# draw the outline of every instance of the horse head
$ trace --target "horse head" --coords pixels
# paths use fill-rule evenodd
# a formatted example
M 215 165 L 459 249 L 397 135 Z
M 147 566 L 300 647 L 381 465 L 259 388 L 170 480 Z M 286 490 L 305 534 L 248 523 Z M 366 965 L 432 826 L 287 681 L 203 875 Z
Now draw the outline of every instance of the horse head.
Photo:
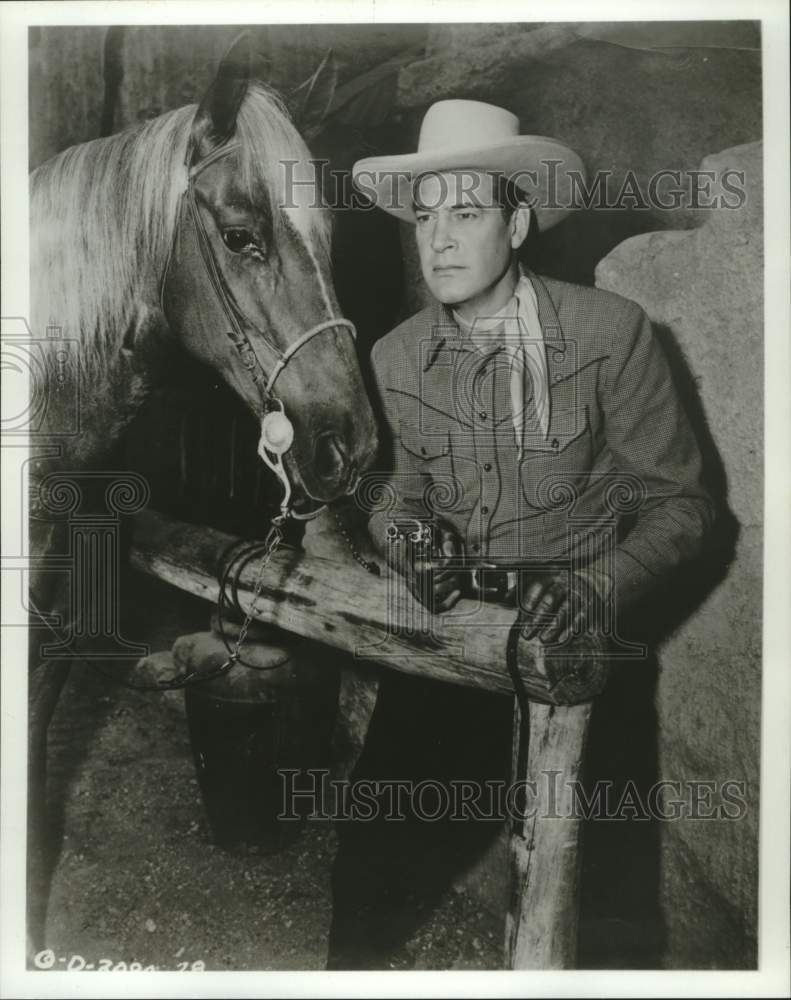
M 228 52 L 192 120 L 186 147 L 187 185 L 181 197 L 171 250 L 161 288 L 161 304 L 171 330 L 191 354 L 217 370 L 263 423 L 260 454 L 271 467 L 285 469 L 286 482 L 294 487 L 297 510 L 311 499 L 327 502 L 354 490 L 359 472 L 372 459 L 376 444 L 375 423 L 358 367 L 353 325 L 341 316 L 330 274 L 330 219 L 321 199 L 309 151 L 279 98 L 256 77 L 246 36 Z M 316 104 L 327 108 L 327 78 L 327 60 L 298 95 L 302 111 L 309 116 Z

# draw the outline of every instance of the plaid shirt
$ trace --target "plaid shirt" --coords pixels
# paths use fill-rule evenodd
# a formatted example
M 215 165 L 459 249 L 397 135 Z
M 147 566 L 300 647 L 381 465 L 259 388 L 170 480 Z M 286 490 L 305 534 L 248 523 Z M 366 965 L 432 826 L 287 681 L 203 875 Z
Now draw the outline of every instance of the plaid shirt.
M 519 461 L 512 420 L 509 369 L 501 336 L 482 348 L 461 333 L 447 307 L 437 304 L 411 317 L 374 345 L 372 363 L 391 447 L 387 472 L 389 503 L 371 515 L 368 528 L 377 547 L 384 548 L 387 525 L 394 516 L 441 517 L 459 533 L 468 561 L 561 569 L 595 569 L 616 586 L 616 594 L 642 593 L 651 582 L 697 552 L 714 510 L 701 478 L 701 455 L 673 383 L 667 361 L 643 310 L 632 301 L 604 291 L 540 277 L 528 272 L 537 295 L 546 352 L 550 399 L 549 433 L 543 435 L 528 398 L 523 457 Z

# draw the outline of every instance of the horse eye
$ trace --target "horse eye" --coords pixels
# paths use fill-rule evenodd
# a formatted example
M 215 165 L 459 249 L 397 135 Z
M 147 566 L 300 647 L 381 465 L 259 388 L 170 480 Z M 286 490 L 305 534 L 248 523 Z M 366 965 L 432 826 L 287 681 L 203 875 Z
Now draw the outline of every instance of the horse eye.
M 256 244 L 254 236 L 249 230 L 241 227 L 235 227 L 222 230 L 222 237 L 225 244 L 231 252 L 236 253 L 252 252 L 262 253 L 261 248 Z

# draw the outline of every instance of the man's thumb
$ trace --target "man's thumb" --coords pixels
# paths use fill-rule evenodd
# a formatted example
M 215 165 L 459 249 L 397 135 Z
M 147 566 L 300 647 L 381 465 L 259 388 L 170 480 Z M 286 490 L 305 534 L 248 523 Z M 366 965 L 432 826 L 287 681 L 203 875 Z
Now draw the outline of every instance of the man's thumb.
M 457 554 L 457 545 L 455 537 L 453 533 L 443 529 L 441 544 L 441 551 L 443 555 L 451 557 Z

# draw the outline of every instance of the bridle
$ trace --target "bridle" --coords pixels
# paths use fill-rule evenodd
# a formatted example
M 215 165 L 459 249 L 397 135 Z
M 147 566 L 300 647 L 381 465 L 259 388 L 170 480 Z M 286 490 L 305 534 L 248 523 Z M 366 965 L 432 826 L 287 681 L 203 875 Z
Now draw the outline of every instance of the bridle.
M 234 142 L 219 146 L 195 165 L 190 166 L 194 148 L 190 141 L 184 158 L 188 173 L 187 187 L 181 194 L 172 244 L 163 276 L 160 295 L 162 299 L 182 216 L 182 203 L 185 202 L 196 231 L 198 245 L 206 273 L 229 327 L 226 332 L 257 389 L 262 403 L 261 435 L 257 454 L 275 474 L 283 487 L 283 497 L 280 504 L 280 513 L 272 524 L 282 525 L 289 516 L 300 521 L 312 519 L 324 510 L 325 504 L 307 513 L 296 512 L 292 506 L 292 487 L 282 459 L 293 443 L 294 430 L 283 403 L 273 392 L 276 381 L 287 365 L 302 348 L 317 335 L 334 328 L 346 327 L 356 340 L 356 328 L 352 322 L 342 317 L 334 317 L 321 322 L 305 331 L 283 351 L 279 350 L 263 330 L 256 326 L 237 304 L 218 267 L 207 232 L 199 211 L 195 194 L 195 178 L 210 165 L 237 150 L 241 144 Z M 249 339 L 245 326 L 254 330 L 273 357 L 272 371 L 267 375 Z

